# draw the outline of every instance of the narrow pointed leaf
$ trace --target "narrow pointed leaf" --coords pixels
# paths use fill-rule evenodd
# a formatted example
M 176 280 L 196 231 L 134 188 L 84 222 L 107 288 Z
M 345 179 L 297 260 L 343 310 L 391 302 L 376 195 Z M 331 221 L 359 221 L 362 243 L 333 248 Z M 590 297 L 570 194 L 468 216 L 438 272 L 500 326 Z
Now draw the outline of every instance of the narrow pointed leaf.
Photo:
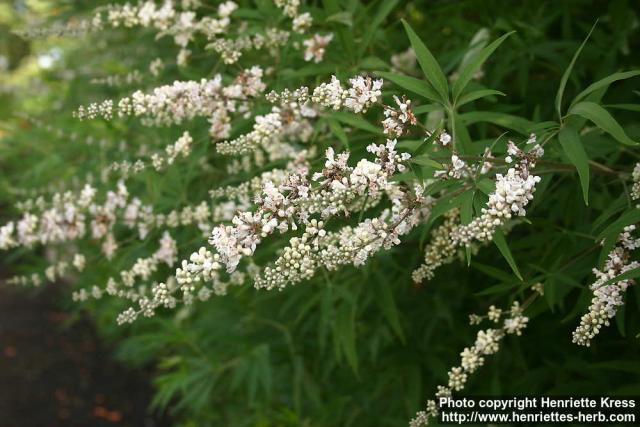
M 634 146 L 639 144 L 638 143 L 630 139 L 626 134 L 623 129 L 607 110 L 595 103 L 585 101 L 577 104 L 570 109 L 569 113 L 581 116 L 591 121 L 602 130 L 608 133 L 622 144 Z
M 375 300 L 389 324 L 401 341 L 404 342 L 405 340 L 400 320 L 399 312 L 392 292 L 390 288 L 390 282 L 388 282 L 382 274 L 379 274 L 380 280 L 376 281 L 376 296 Z
M 432 167 L 438 169 L 442 169 L 443 165 L 432 159 L 426 154 L 411 158 L 411 162 L 420 165 Z
M 336 333 L 343 352 L 346 357 L 348 363 L 357 376 L 358 371 L 358 359 L 356 346 L 355 322 L 353 309 L 350 304 L 343 304 L 337 312 L 336 325 Z
M 588 205 L 589 179 L 590 179 L 589 170 L 589 160 L 576 129 L 570 126 L 564 126 L 559 134 L 559 141 L 564 152 L 572 163 L 576 168 L 579 176 L 584 200 L 586 205 Z
M 474 111 L 466 113 L 459 114 L 459 116 L 467 126 L 479 122 L 486 122 L 491 123 L 510 129 L 514 130 L 524 135 L 528 135 L 534 124 L 530 121 L 521 117 L 500 112 L 486 111 Z
M 329 125 L 329 128 L 333 135 L 336 136 L 347 150 L 350 150 L 348 138 L 344 130 L 338 121 L 328 117 L 327 121 Z
M 504 234 L 501 229 L 497 229 L 494 235 L 493 240 L 496 245 L 516 276 L 522 281 L 523 279 L 511 252 L 506 241 Z
M 635 70 L 633 71 L 621 72 L 612 74 L 592 84 L 575 97 L 571 105 L 572 106 L 585 98 L 590 94 L 598 90 L 608 86 L 613 82 L 630 78 L 640 75 L 640 70 Z
M 415 157 L 419 156 L 427 150 L 432 144 L 435 139 L 440 136 L 444 125 L 442 122 L 431 134 L 429 137 L 424 140 L 422 144 L 418 146 L 418 147 L 412 154 L 413 158 L 412 161 L 415 161 Z M 439 168 L 443 167 L 440 164 L 438 167 Z
M 460 210 L 460 218 L 461 224 L 467 225 L 472 221 L 473 213 L 473 203 L 475 192 L 475 190 L 470 190 L 472 191 L 464 192 L 465 196 Z M 465 250 L 465 254 L 468 267 L 471 262 L 471 248 L 466 246 Z
M 409 38 L 411 44 L 416 54 L 417 59 L 427 79 L 439 94 L 442 102 L 445 103 L 448 101 L 448 87 L 447 80 L 443 72 L 435 58 L 411 27 L 404 19 L 402 22 Z
M 379 7 L 377 12 L 370 25 L 367 26 L 367 30 L 363 38 L 361 45 L 361 51 L 364 52 L 368 48 L 375 33 L 386 18 L 397 5 L 399 0 L 382 0 Z
M 383 133 L 381 128 L 376 127 L 360 116 L 351 113 L 345 112 L 335 112 L 329 117 L 331 117 L 347 125 L 376 134 L 381 134 Z
M 458 78 L 453 85 L 452 92 L 454 102 L 457 101 L 462 92 L 473 77 L 473 76 L 482 66 L 489 57 L 503 42 L 503 41 L 513 33 L 513 31 L 502 36 L 484 48 L 467 63 L 464 66 L 460 72 Z
M 439 95 L 428 82 L 411 77 L 387 72 L 378 71 L 376 74 L 383 78 L 391 81 L 401 87 L 422 96 L 427 99 L 436 102 L 441 103 Z
M 618 219 L 608 226 L 597 236 L 597 240 L 601 240 L 606 237 L 615 237 L 625 226 L 633 224 L 640 222 L 640 209 L 632 208 L 621 215 Z
M 624 280 L 633 279 L 640 277 L 640 268 L 634 268 L 618 275 L 613 278 L 608 280 L 600 286 L 605 286 L 613 284 Z
M 496 90 L 486 89 L 481 89 L 483 90 L 478 90 L 465 94 L 460 97 L 456 103 L 458 107 L 479 99 L 489 96 L 496 95 L 501 96 L 505 96 L 504 93 Z
M 560 85 L 557 92 L 555 101 L 556 109 L 558 117 L 562 118 L 561 107 L 563 94 L 569 77 L 571 73 L 573 67 L 578 57 L 590 36 L 594 29 L 598 21 L 596 21 L 587 36 L 582 43 L 574 55 L 569 65 L 565 71 L 561 79 Z

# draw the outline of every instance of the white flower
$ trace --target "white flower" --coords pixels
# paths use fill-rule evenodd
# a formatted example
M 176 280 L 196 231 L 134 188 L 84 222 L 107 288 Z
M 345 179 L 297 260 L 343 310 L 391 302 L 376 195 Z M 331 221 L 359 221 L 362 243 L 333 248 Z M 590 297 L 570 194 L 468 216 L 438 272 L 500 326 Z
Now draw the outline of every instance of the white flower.
M 303 33 L 311 27 L 313 20 L 310 13 L 306 12 L 299 15 L 294 18 L 292 23 L 292 27 L 294 31 L 299 33 Z
M 369 77 L 358 76 L 349 80 L 351 86 L 348 90 L 348 95 L 344 102 L 345 107 L 352 110 L 357 113 L 364 112 L 381 96 L 381 90 L 383 82 L 381 79 L 373 80 Z
M 230 16 L 238 7 L 238 6 L 235 2 L 231 1 L 225 1 L 218 6 L 218 14 L 221 18 L 225 18 Z
M 580 324 L 573 333 L 573 342 L 579 345 L 590 346 L 592 340 L 600 331 L 603 326 L 608 326 L 611 318 L 615 316 L 619 307 L 624 304 L 623 296 L 628 287 L 636 283 L 632 278 L 605 285 L 605 283 L 619 275 L 639 267 L 639 262 L 630 260 L 631 252 L 640 246 L 640 239 L 633 238 L 631 233 L 635 231 L 635 226 L 631 225 L 624 228 L 623 232 L 618 236 L 617 244 L 608 255 L 607 260 L 602 270 L 594 269 L 596 280 L 591 286 L 593 297 L 587 313 L 581 317 Z
M 303 41 L 303 45 L 305 46 L 304 57 L 305 61 L 309 61 L 313 60 L 316 64 L 317 63 L 321 62 L 324 56 L 325 52 L 327 46 L 333 38 L 333 34 L 329 34 L 325 36 L 321 36 L 320 34 L 316 34 L 310 38 Z

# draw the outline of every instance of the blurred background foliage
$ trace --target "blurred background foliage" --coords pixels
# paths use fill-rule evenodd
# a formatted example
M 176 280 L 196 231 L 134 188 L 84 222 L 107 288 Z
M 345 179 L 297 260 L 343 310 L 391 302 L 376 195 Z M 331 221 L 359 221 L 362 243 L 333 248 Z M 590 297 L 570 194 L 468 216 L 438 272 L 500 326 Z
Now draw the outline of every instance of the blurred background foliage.
M 571 344 L 571 333 L 589 302 L 588 286 L 600 254 L 595 237 L 627 204 L 623 180 L 593 172 L 589 206 L 584 205 L 576 172 L 546 173 L 525 224 L 515 227 L 508 236 L 509 246 L 525 280 L 519 281 L 494 245 L 482 248 L 468 267 L 463 259 L 440 269 L 435 279 L 422 286 L 413 285 L 409 274 L 421 262 L 426 230 L 418 229 L 399 246 L 378 256 L 361 269 L 349 267 L 280 292 L 257 292 L 248 285 L 187 309 L 142 320 L 129 327 L 117 327 L 114 320 L 122 305 L 107 298 L 79 306 L 69 301 L 60 302 L 70 311 L 88 310 L 106 340 L 119 342 L 118 357 L 135 366 L 154 366 L 156 395 L 151 410 L 170 411 L 181 426 L 403 426 L 445 380 L 447 369 L 457 362 L 459 352 L 474 341 L 475 332 L 468 324 L 469 313 L 484 313 L 491 304 L 504 307 L 533 283 L 544 282 L 546 295 L 532 307 L 530 326 L 521 337 L 508 337 L 500 350 L 469 380 L 468 394 L 640 394 L 640 293 L 636 286 L 628 291 L 626 307 L 589 349 Z M 0 8 L 0 218 L 3 222 L 18 215 L 11 206 L 27 196 L 78 187 L 108 163 L 128 158 L 143 145 L 164 146 L 181 134 L 181 128 L 146 128 L 134 119 L 79 122 L 71 117 L 71 111 L 90 102 L 118 98 L 130 92 L 180 80 L 206 78 L 221 68 L 217 57 L 209 51 L 194 49 L 194 56 L 185 68 L 174 64 L 178 48 L 170 41 L 144 29 L 118 29 L 70 37 L 22 38 L 12 31 L 74 21 L 107 2 L 85 0 L 3 1 Z M 561 77 L 594 22 L 599 21 L 572 72 L 564 98 L 570 99 L 591 83 L 616 71 L 640 69 L 638 3 L 632 0 L 497 1 L 344 1 L 308 2 L 316 21 L 337 34 L 322 64 L 315 66 L 293 58 L 272 63 L 278 75 L 275 90 L 324 80 L 333 73 L 343 77 L 358 72 L 390 69 L 389 57 L 410 47 L 399 18 L 406 18 L 437 58 L 447 75 L 456 72 L 475 35 L 491 40 L 515 30 L 483 68 L 482 85 L 505 92 L 506 97 L 482 99 L 464 107 L 463 111 L 493 111 L 538 122 L 555 119 L 554 99 Z M 229 178 L 211 146 L 200 144 L 189 160 L 159 175 L 146 171 L 132 179 L 131 190 L 163 211 L 177 204 L 204 200 L 210 187 L 238 182 L 249 175 Z M 88 267 L 69 287 L 99 284 L 151 249 L 158 236 L 152 234 L 148 239 L 123 246 L 113 262 L 104 261 L 90 242 L 78 242 L 81 252 L 93 254 Z M 603 99 L 631 139 L 640 140 L 637 78 L 613 84 Z M 639 155 L 612 143 L 609 136 L 586 129 L 581 136 L 590 158 L 619 170 L 630 172 Z M 0 267 L 13 275 L 45 268 L 42 254 L 20 250 L 1 255 Z M 142 82 L 116 87 L 91 83 L 92 79 L 134 71 L 142 70 Z M 198 230 L 183 230 L 178 234 L 183 258 L 202 243 Z M 495 124 L 482 123 L 470 129 L 472 139 L 494 138 L 504 130 Z M 364 43 L 378 12 L 391 5 L 389 14 L 373 32 L 369 45 Z M 162 58 L 167 65 L 156 79 L 145 70 L 154 58 Z M 372 137 L 356 130 L 349 133 L 351 146 L 361 146 Z M 205 121 L 188 124 L 196 140 L 206 138 Z M 266 0 L 257 2 L 265 20 L 279 19 Z M 265 58 L 247 57 L 242 64 L 263 63 Z M 562 159 L 563 155 L 555 143 L 547 150 Z M 260 256 L 270 260 L 278 244 Z M 254 2 L 240 1 L 241 6 L 253 7 Z M 211 166 L 203 172 L 202 158 Z

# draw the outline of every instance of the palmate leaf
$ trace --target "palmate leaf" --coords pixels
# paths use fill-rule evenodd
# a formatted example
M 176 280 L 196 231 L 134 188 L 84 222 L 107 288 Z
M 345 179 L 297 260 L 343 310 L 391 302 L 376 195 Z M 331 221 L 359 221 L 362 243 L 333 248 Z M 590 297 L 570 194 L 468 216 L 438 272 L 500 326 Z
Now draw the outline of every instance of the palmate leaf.
M 467 85 L 474 75 L 482 66 L 489 57 L 504 41 L 508 37 L 515 31 L 512 31 L 502 36 L 483 49 L 470 61 L 463 67 L 459 74 L 458 78 L 453 85 L 452 92 L 454 103 L 456 102 Z
M 589 181 L 590 177 L 589 170 L 589 160 L 576 129 L 571 126 L 564 126 L 559 133 L 559 139 L 561 147 L 571 162 L 577 168 L 585 204 L 588 205 Z
M 633 146 L 638 145 L 638 143 L 630 139 L 619 124 L 611 115 L 608 111 L 599 105 L 593 102 L 584 101 L 573 106 L 569 111 L 570 114 L 574 114 L 585 118 L 591 121 L 602 130 L 608 133 L 617 140 L 623 144 Z
M 449 91 L 447 80 L 440 66 L 435 58 L 411 27 L 404 19 L 402 22 L 409 39 L 411 44 L 416 54 L 417 60 L 426 78 L 440 96 L 440 101 L 444 104 L 448 103 L 449 97 L 448 95 Z

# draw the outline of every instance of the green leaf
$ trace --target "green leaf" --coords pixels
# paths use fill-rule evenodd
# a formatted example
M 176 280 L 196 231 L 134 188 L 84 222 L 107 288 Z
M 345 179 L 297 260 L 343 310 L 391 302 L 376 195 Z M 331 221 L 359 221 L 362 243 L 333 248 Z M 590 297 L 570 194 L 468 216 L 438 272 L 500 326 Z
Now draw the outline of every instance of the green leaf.
M 640 209 L 633 208 L 624 213 L 614 222 L 608 226 L 597 236 L 597 240 L 601 240 L 606 237 L 617 235 L 625 226 L 633 224 L 640 222 Z
M 369 56 L 364 58 L 360 62 L 360 66 L 364 69 L 371 70 L 375 70 L 390 67 L 385 61 L 378 57 L 374 56 Z
M 339 12 L 328 17 L 326 19 L 327 22 L 333 22 L 340 23 L 346 26 L 351 27 L 353 26 L 353 17 L 351 13 L 346 11 L 342 11 L 344 12 Z
M 383 134 L 381 129 L 373 125 L 366 120 L 360 116 L 351 113 L 345 112 L 333 112 L 330 117 L 350 126 L 376 134 Z
M 368 48 L 375 33 L 382 23 L 391 12 L 398 4 L 398 0 L 382 0 L 377 12 L 375 16 L 369 25 L 367 25 L 367 29 L 363 37 L 361 44 L 361 52 L 364 52 Z
M 502 36 L 483 49 L 466 64 L 464 66 L 461 70 L 458 78 L 453 85 L 452 92 L 454 103 L 456 102 L 464 89 L 472 78 L 476 71 L 480 69 L 483 64 L 488 58 L 500 45 L 508 37 L 515 31 L 512 31 Z
M 561 107 L 563 94 L 569 77 L 571 73 L 573 67 L 578 57 L 598 22 L 596 21 L 589 32 L 587 36 L 582 43 L 574 55 L 568 67 L 565 71 L 561 79 L 560 85 L 557 92 L 555 101 L 556 109 L 559 118 L 562 118 Z
M 453 133 L 455 148 L 462 154 L 470 154 L 472 151 L 472 141 L 465 122 L 456 110 L 452 110 L 449 114 L 449 119 L 450 127 Z
M 482 90 L 477 90 L 463 95 L 457 100 L 456 105 L 459 107 L 466 104 L 479 99 L 489 96 L 496 95 L 501 96 L 505 96 L 504 93 L 496 90 L 486 89 L 480 89 Z
M 503 231 L 497 228 L 493 238 L 494 242 L 516 276 L 523 282 L 523 278 L 520 273 L 516 263 L 510 250 L 507 244 Z
M 462 203 L 460 210 L 460 220 L 463 225 L 469 224 L 472 220 L 473 214 L 473 203 L 475 191 L 464 192 L 465 196 Z M 465 247 L 465 254 L 468 267 L 471 262 L 471 247 Z
M 634 146 L 639 144 L 638 143 L 630 139 L 626 134 L 623 129 L 607 110 L 597 104 L 592 102 L 585 101 L 577 104 L 570 109 L 569 113 L 581 116 L 591 121 L 602 130 L 608 133 L 622 144 Z
M 414 114 L 417 115 L 425 113 L 430 113 L 436 111 L 442 111 L 442 107 L 440 105 L 434 104 L 428 104 L 426 105 L 421 105 L 414 108 L 413 109 Z
M 626 305 L 621 305 L 618 309 L 615 316 L 616 324 L 618 330 L 622 337 L 626 337 L 625 325 L 626 313 Z
M 634 279 L 640 277 L 640 267 L 638 268 L 632 269 L 623 273 L 618 275 L 602 284 L 601 286 L 605 286 L 613 284 L 619 282 L 623 280 Z
M 411 27 L 404 19 L 402 22 L 409 38 L 411 44 L 416 54 L 417 59 L 427 79 L 439 94 L 442 103 L 447 103 L 449 98 L 448 95 L 448 87 L 447 80 L 438 63 L 434 57 L 425 45 Z
M 615 73 L 608 76 L 592 84 L 575 97 L 570 106 L 572 106 L 585 98 L 593 92 L 605 87 L 609 86 L 613 82 L 626 79 L 640 75 L 640 70 L 634 70 L 636 71 L 631 71 Z
M 342 304 L 340 308 L 337 312 L 335 332 L 342 349 L 350 366 L 357 375 L 358 369 L 358 360 L 356 347 L 355 324 L 355 313 L 350 304 Z
M 340 124 L 337 120 L 331 118 L 327 118 L 328 125 L 331 131 L 342 143 L 347 150 L 351 150 L 350 149 L 348 141 L 348 138 L 344 130 Z
M 483 178 L 476 183 L 476 187 L 481 190 L 484 194 L 489 195 L 494 191 L 495 191 L 495 181 L 491 179 L 485 178 Z
M 564 126 L 559 133 L 559 141 L 564 152 L 572 163 L 577 169 L 580 180 L 585 205 L 588 205 L 589 181 L 590 177 L 589 172 L 589 160 L 576 129 L 571 126 Z
M 392 283 L 387 280 L 385 274 L 379 273 L 375 288 L 376 296 L 375 300 L 389 324 L 399 338 L 403 343 L 405 340 L 403 331 L 401 326 L 399 312 L 390 287 Z
M 628 201 L 626 195 L 623 194 L 614 201 L 613 202 L 609 202 L 606 208 L 592 223 L 592 230 L 595 232 L 611 218 L 625 209 L 628 205 Z
M 640 364 L 637 363 L 637 360 L 612 360 L 610 361 L 600 362 L 594 363 L 590 363 L 590 367 L 591 366 L 598 369 L 619 371 L 628 373 L 636 375 L 640 375 Z
M 508 114 L 498 112 L 482 111 L 476 111 L 460 114 L 459 116 L 467 126 L 468 125 L 478 122 L 488 122 L 510 129 L 514 130 L 524 135 L 528 135 L 530 130 L 533 126 L 532 122 L 524 118 Z
M 610 108 L 626 110 L 629 111 L 640 112 L 640 104 L 609 104 L 605 106 L 609 108 Z
M 422 144 L 418 146 L 418 148 L 411 154 L 416 157 L 423 153 L 430 147 L 434 140 L 439 137 L 442 131 L 444 124 L 440 122 L 440 125 L 433 131 L 429 137 L 424 140 Z M 439 167 L 437 168 L 442 168 L 441 164 Z
M 509 283 L 513 282 L 515 278 L 510 274 L 505 272 L 501 269 L 475 261 L 470 265 L 474 268 L 482 272 L 487 275 L 496 279 L 502 282 Z
M 450 195 L 444 196 L 439 199 L 434 205 L 428 218 L 427 223 L 429 228 L 439 217 L 443 215 L 450 210 L 461 206 L 466 196 L 466 192 L 456 196 Z M 467 192 L 474 191 L 472 190 L 468 190 Z
M 424 81 L 411 77 L 388 72 L 378 71 L 374 74 L 391 81 L 401 87 L 417 94 L 429 100 L 441 103 L 440 98 L 431 85 Z
M 443 168 L 442 164 L 441 164 L 434 160 L 430 158 L 427 154 L 424 154 L 419 156 L 411 158 L 411 162 L 420 165 L 432 167 L 437 169 L 441 169 Z

